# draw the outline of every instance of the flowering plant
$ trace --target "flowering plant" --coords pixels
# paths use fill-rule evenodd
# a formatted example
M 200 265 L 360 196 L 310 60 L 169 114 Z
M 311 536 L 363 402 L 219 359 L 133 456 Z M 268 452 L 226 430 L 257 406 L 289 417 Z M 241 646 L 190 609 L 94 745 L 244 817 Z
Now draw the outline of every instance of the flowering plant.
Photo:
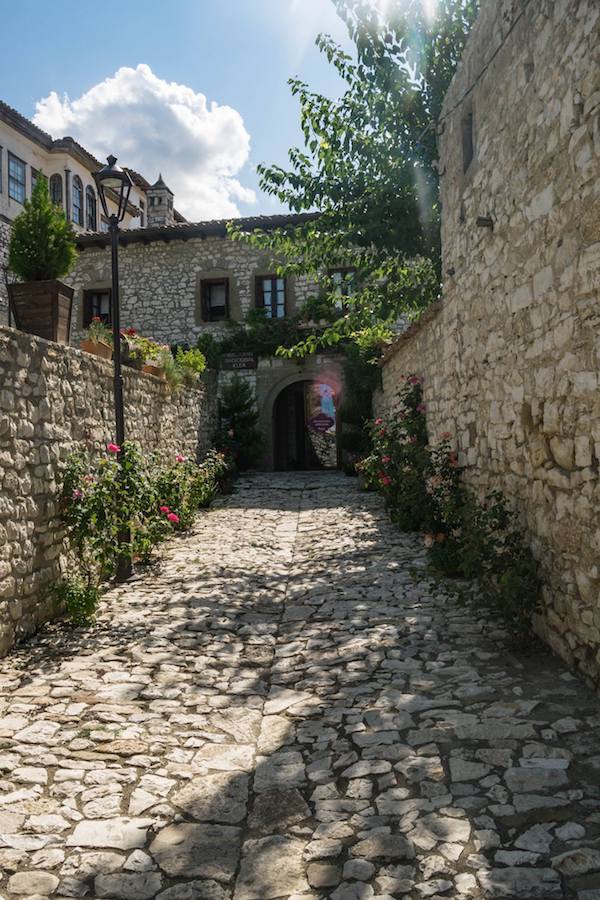
M 95 460 L 83 453 L 71 455 L 66 467 L 61 500 L 61 508 L 72 552 L 74 575 L 69 583 L 63 582 L 59 592 L 65 602 L 76 602 L 79 611 L 85 607 L 82 589 L 86 585 L 90 597 L 98 598 L 98 586 L 114 574 L 121 554 L 143 562 L 149 560 L 155 547 L 176 529 L 181 530 L 190 527 L 197 509 L 208 504 L 219 488 L 220 480 L 226 475 L 227 466 L 223 456 L 211 451 L 200 465 L 186 460 L 179 453 L 174 461 L 166 464 L 155 455 L 145 456 L 135 444 L 126 441 L 121 447 L 109 442 L 104 454 Z M 121 540 L 123 534 L 129 534 L 129 543 L 123 547 Z
M 396 414 L 376 419 L 369 427 L 373 452 L 359 464 L 368 486 L 380 491 L 393 521 L 406 530 L 424 531 L 424 542 L 434 569 L 447 575 L 478 579 L 476 589 L 460 588 L 458 594 L 475 607 L 485 606 L 487 612 L 502 625 L 513 639 L 523 643 L 530 636 L 532 616 L 540 606 L 540 583 L 536 564 L 521 532 L 500 493 L 492 492 L 481 503 L 462 482 L 458 457 L 450 442 L 451 434 L 444 432 L 437 443 L 428 445 L 425 419 L 426 407 L 422 400 L 421 379 L 411 375 L 404 379 L 399 393 Z
M 367 487 L 381 491 L 392 520 L 405 530 L 427 530 L 433 527 L 433 504 L 425 489 L 423 473 L 428 463 L 426 423 L 422 398 L 422 381 L 417 375 L 406 376 L 398 393 L 395 413 L 385 418 L 379 417 L 368 427 L 372 450 L 370 454 L 358 463 L 357 468 L 364 478 Z
M 113 334 L 112 329 L 98 316 L 92 317 L 92 319 L 85 333 L 85 337 L 93 343 L 103 343 L 112 346 L 113 344 Z

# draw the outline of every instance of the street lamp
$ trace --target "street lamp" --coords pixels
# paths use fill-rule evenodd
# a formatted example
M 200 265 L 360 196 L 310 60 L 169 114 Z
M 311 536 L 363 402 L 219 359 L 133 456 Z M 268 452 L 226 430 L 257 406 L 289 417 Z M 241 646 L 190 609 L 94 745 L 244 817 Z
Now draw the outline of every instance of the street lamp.
M 121 367 L 121 341 L 118 262 L 118 244 L 119 224 L 123 219 L 127 209 L 132 182 L 128 173 L 116 165 L 117 158 L 110 154 L 107 159 L 108 164 L 93 175 L 97 188 L 102 208 L 109 224 L 112 272 L 111 307 L 111 315 L 113 331 L 113 342 L 115 422 L 115 441 L 121 448 L 125 438 L 122 372 Z M 123 580 L 131 574 L 131 561 L 129 556 L 120 556 L 117 571 L 117 580 Z M 107 202 L 107 191 L 117 206 L 117 213 L 110 213 Z M 119 535 L 119 544 L 129 543 L 129 535 L 125 533 Z

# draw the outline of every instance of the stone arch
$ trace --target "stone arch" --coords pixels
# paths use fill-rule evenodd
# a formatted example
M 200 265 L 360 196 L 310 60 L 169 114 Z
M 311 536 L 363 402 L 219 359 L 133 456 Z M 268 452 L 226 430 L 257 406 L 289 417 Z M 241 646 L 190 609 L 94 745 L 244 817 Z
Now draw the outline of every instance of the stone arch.
M 337 363 L 327 360 L 327 366 L 320 362 L 313 362 L 295 363 L 293 372 L 289 371 L 273 382 L 262 393 L 257 383 L 257 400 L 259 415 L 259 426 L 265 438 L 265 443 L 263 455 L 263 467 L 268 470 L 273 470 L 275 465 L 274 443 L 275 439 L 274 421 L 276 401 L 283 391 L 295 384 L 306 382 L 319 381 L 330 384 L 338 394 L 342 384 L 341 372 Z

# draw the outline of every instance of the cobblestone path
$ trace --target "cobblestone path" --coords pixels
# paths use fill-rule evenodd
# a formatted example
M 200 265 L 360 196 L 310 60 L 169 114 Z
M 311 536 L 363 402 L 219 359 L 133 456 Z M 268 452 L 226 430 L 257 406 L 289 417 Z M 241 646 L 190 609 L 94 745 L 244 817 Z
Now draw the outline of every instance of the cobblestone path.
M 600 898 L 600 702 L 548 654 L 520 658 L 484 638 L 477 623 L 452 603 L 442 586 L 427 579 L 421 542 L 390 527 L 377 497 L 358 493 L 352 479 L 326 475 L 257 476 L 239 483 L 236 494 L 200 518 L 193 534 L 172 542 L 159 569 L 107 595 L 98 624 L 89 631 L 55 625 L 0 663 L 0 892 L 2 898 L 70 897 L 178 900 L 226 900 L 394 898 Z

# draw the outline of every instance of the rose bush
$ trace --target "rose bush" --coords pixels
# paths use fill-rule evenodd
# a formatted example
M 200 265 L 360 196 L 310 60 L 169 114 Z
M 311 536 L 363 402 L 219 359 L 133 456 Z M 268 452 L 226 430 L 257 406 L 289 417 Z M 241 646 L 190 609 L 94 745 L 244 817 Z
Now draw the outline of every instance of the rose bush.
M 191 526 L 196 511 L 209 503 L 219 489 L 221 480 L 227 475 L 228 465 L 223 455 L 210 450 L 201 464 L 186 460 L 182 454 L 177 454 L 173 461 L 166 463 L 155 454 L 145 455 L 133 442 L 125 442 L 122 447 L 110 442 L 99 459 L 82 452 L 73 454 L 67 462 L 61 498 L 61 509 L 72 557 L 72 577 L 58 586 L 58 593 L 65 602 L 71 617 L 81 621 L 81 610 L 96 605 L 90 601 L 86 607 L 84 587 L 97 601 L 99 585 L 114 576 L 121 554 L 143 563 L 149 561 L 156 546 L 176 530 L 185 530 Z M 69 606 L 70 598 L 77 607 L 75 616 Z
M 499 492 L 492 492 L 481 503 L 463 483 L 457 453 L 452 449 L 450 432 L 442 433 L 436 443 L 429 443 L 422 392 L 422 381 L 418 376 L 410 375 L 403 380 L 394 415 L 377 419 L 368 427 L 372 452 L 359 463 L 367 487 L 378 490 L 384 498 L 391 519 L 402 529 L 422 531 L 433 569 L 446 575 L 478 580 L 476 588 L 460 587 L 459 595 L 475 607 L 483 606 L 506 630 L 514 640 L 524 642 L 530 639 L 532 618 L 541 604 L 541 584 L 536 563 L 513 514 Z

